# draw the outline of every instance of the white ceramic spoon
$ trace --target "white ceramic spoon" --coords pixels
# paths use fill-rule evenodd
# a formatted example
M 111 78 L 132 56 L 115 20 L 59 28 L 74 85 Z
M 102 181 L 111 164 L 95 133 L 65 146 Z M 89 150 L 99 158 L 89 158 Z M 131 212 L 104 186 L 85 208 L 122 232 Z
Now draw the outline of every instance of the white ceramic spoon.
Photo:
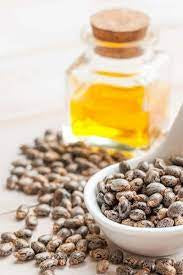
M 119 172 L 119 163 L 108 167 L 95 174 L 88 182 L 85 188 L 84 197 L 86 205 L 89 211 L 101 227 L 102 230 L 109 239 L 117 245 L 127 251 L 141 255 L 152 256 L 164 256 L 174 254 L 178 252 L 183 252 L 183 225 L 166 228 L 142 228 L 132 227 L 116 223 L 106 218 L 101 212 L 96 200 L 96 191 L 97 183 L 105 177 L 116 172 Z M 150 161 L 157 157 L 167 158 L 173 155 L 183 155 L 183 104 L 176 118 L 165 141 L 153 151 L 148 153 L 142 157 L 139 157 L 128 161 L 132 168 L 136 167 L 139 162 L 145 160 Z

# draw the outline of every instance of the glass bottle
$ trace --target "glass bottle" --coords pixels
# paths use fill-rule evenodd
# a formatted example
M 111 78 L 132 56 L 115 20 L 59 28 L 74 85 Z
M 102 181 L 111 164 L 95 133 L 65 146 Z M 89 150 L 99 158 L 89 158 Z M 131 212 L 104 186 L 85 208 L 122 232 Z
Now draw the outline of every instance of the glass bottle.
M 127 148 L 148 148 L 156 138 L 160 136 L 166 129 L 168 120 L 170 87 L 169 78 L 169 59 L 167 55 L 156 48 L 157 39 L 149 24 L 149 17 L 142 13 L 131 10 L 119 9 L 99 12 L 90 18 L 91 28 L 84 35 L 84 40 L 87 46 L 85 51 L 70 67 L 67 72 L 67 92 L 69 112 L 69 118 L 70 128 L 74 136 L 88 141 L 89 143 L 108 146 Z

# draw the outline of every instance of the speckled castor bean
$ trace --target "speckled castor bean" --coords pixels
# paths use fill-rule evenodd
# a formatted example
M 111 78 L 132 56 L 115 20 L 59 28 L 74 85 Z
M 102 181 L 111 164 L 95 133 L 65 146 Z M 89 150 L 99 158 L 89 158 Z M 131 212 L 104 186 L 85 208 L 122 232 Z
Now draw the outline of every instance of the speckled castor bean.
M 117 178 L 119 179 L 114 179 L 110 181 L 110 187 L 112 191 L 119 192 L 126 191 L 130 190 L 130 186 L 129 182 L 125 179 Z
M 121 220 L 120 216 L 119 218 L 119 213 L 117 211 L 111 210 L 105 210 L 104 213 L 105 216 L 109 219 L 115 222 L 119 223 Z
M 11 171 L 11 174 L 14 175 L 18 176 L 19 177 L 23 176 L 25 172 L 25 168 L 20 166 L 16 166 L 18 167 L 13 167 Z
M 79 215 L 73 218 L 66 219 L 64 223 L 64 227 L 70 229 L 74 229 L 78 228 L 83 225 L 84 225 L 85 221 L 83 215 Z
M 180 183 L 183 183 L 183 172 L 182 170 L 180 177 Z
M 179 177 L 180 177 L 182 169 L 180 167 L 173 165 L 169 165 L 171 166 L 166 166 L 166 168 L 164 170 L 166 175 L 170 175 L 178 178 Z
M 167 214 L 169 217 L 174 218 L 178 217 L 178 216 L 183 214 L 183 202 L 181 201 L 177 201 L 173 203 L 169 206 Z
M 42 252 L 35 255 L 35 260 L 37 264 L 39 264 L 45 260 L 47 259 L 51 259 L 53 256 L 53 254 L 49 252 Z
M 82 226 L 81 226 L 76 230 L 76 234 L 80 234 L 83 238 L 88 234 L 88 227 L 84 225 Z
M 53 200 L 53 194 L 51 193 L 47 193 L 38 197 L 38 202 L 42 204 L 47 204 L 51 205 L 51 204 Z
M 82 239 L 82 236 L 79 234 L 75 234 L 73 235 L 68 237 L 65 241 L 65 243 L 72 243 L 76 244 L 78 241 Z
M 67 262 L 67 254 L 65 252 L 59 251 L 61 252 L 56 252 L 53 257 L 58 260 L 58 265 L 61 266 L 65 266 Z
M 55 221 L 56 220 L 60 218 L 70 218 L 71 216 L 67 209 L 63 207 L 59 206 L 58 206 L 54 208 L 53 208 L 52 213 L 52 217 Z
M 97 203 L 98 203 L 100 207 L 105 203 L 104 198 L 104 194 L 101 192 L 100 191 L 97 195 L 96 200 L 97 198 Z
M 51 205 L 51 204 L 53 200 L 53 194 L 51 193 L 52 194 L 46 193 L 48 194 L 45 194 L 41 196 L 38 197 L 38 201 L 39 203 L 43 203 L 46 204 L 44 203 Z
M 153 182 L 158 182 L 160 181 L 160 177 L 159 172 L 153 169 L 150 169 L 146 174 L 146 176 L 144 180 L 146 184 L 149 184 Z
M 116 195 L 116 199 L 119 201 L 121 197 L 125 197 L 128 201 L 132 201 L 135 197 L 136 196 L 136 192 L 134 191 L 124 191 L 122 192 L 117 192 Z
M 157 217 L 160 221 L 161 220 L 167 217 L 167 213 L 168 209 L 163 207 L 162 209 L 161 207 L 157 213 Z
M 28 214 L 25 221 L 27 228 L 33 230 L 37 227 L 38 221 L 36 216 L 32 214 Z
M 49 151 L 47 152 L 46 152 L 44 156 L 44 160 L 47 162 L 51 162 L 55 161 L 60 160 L 60 155 L 57 153 L 53 151 Z
M 146 173 L 145 172 L 141 170 L 136 168 L 135 170 L 134 168 L 134 178 L 140 178 L 144 180 L 146 176 Z
M 181 261 L 177 261 L 174 266 L 176 270 L 176 274 L 178 275 L 182 275 L 183 273 L 183 260 L 179 260 Z
M 149 218 L 150 220 L 155 226 L 156 228 L 158 221 L 159 221 L 157 216 L 155 215 L 151 215 Z
M 132 268 L 142 268 L 143 264 L 143 259 L 140 257 L 132 255 L 127 256 L 124 260 L 123 263 L 131 267 Z
M 172 163 L 176 165 L 181 166 L 183 167 L 183 157 L 175 156 L 177 157 L 172 157 L 171 160 Z
M 44 260 L 44 261 L 40 263 L 40 270 L 42 271 L 55 269 L 58 264 L 58 260 L 56 259 L 48 259 Z
M 159 210 L 163 208 L 163 205 L 161 204 L 156 207 L 152 208 L 152 214 L 157 215 L 157 214 L 159 211 Z
M 165 259 L 158 259 L 156 262 L 156 272 L 157 272 L 162 275 L 175 275 L 176 273 L 176 271 L 174 267 L 169 260 Z
M 77 206 L 73 207 L 70 211 L 72 217 L 74 217 L 80 215 L 84 215 L 85 213 L 84 209 L 80 206 Z
M 142 161 L 138 163 L 137 168 L 137 169 L 141 170 L 145 172 L 147 172 L 149 168 L 149 165 L 147 161 Z
M 17 185 L 18 185 L 20 190 L 22 190 L 27 193 L 27 189 L 28 189 L 32 186 L 33 182 L 33 179 L 30 177 L 32 176 L 27 174 L 29 173 L 29 174 L 32 172 L 30 171 L 26 171 L 27 175 L 20 178 L 18 182 L 17 181 Z
M 51 169 L 48 167 L 44 166 L 41 166 L 37 167 L 36 171 L 37 170 L 39 174 L 46 175 L 50 174 L 51 173 Z
M 1 243 L 0 246 L 0 257 L 5 257 L 11 255 L 13 251 L 14 246 L 13 245 L 11 242 L 6 242 L 8 243 Z
M 97 188 L 98 192 L 100 193 L 100 192 L 104 194 L 107 192 L 106 183 L 104 181 L 100 181 L 99 183 L 98 181 Z
M 133 269 L 127 265 L 122 265 L 116 268 L 116 275 L 134 275 L 135 273 Z
M 181 199 L 179 200 L 183 199 L 183 188 L 182 187 L 180 188 L 179 189 L 177 192 L 175 190 L 173 191 L 178 194 L 177 195 L 178 200 Z
M 48 217 L 50 213 L 51 209 L 49 205 L 47 204 L 41 204 L 37 206 L 34 208 L 34 211 L 37 217 Z
M 119 167 L 119 171 L 124 174 L 131 169 L 130 165 L 127 163 L 129 162 L 123 161 L 121 163 L 120 161 Z
M 155 270 L 155 259 L 149 258 L 143 258 L 143 262 L 142 267 L 144 269 L 149 270 L 149 272 L 154 272 Z
M 146 219 L 146 215 L 144 211 L 139 209 L 135 209 L 131 211 L 129 216 L 130 216 L 131 219 L 135 221 L 145 220 Z
M 96 224 L 89 224 L 88 227 L 90 233 L 93 234 L 100 234 L 100 227 Z
M 159 193 L 154 193 L 154 194 L 150 196 L 148 201 L 147 204 L 149 207 L 153 208 L 158 207 L 161 203 L 163 199 L 163 196 Z
M 79 205 L 81 204 L 78 204 L 77 204 L 75 200 L 74 202 L 73 198 L 71 203 L 71 200 L 68 198 L 63 198 L 60 204 L 60 206 L 64 207 L 65 208 L 69 211 L 72 209 L 72 204 L 74 208 L 76 206 Z M 80 203 L 81 203 L 82 199 L 78 196 L 76 197 L 75 195 L 75 198 L 79 198 L 80 199 Z
M 160 262 L 166 264 L 168 264 L 174 266 L 175 262 L 174 259 L 170 258 L 158 258 L 155 262 L 156 264 Z
M 21 220 L 25 219 L 27 215 L 29 210 L 28 206 L 24 205 L 21 205 L 17 208 L 16 213 L 16 218 L 17 220 Z
M 31 248 L 25 248 L 21 249 L 15 253 L 15 257 L 16 257 L 18 261 L 23 261 L 21 262 L 25 261 L 28 261 L 33 259 L 35 255 L 34 250 Z
M 29 246 L 29 242 L 28 244 L 27 240 L 20 238 L 15 238 L 17 239 L 13 242 L 15 249 L 15 251 L 17 251 L 23 248 L 28 248 Z
M 125 175 L 125 179 L 129 181 L 129 182 L 133 180 L 134 178 L 134 170 L 130 170 L 126 172 Z
M 90 251 L 90 255 L 93 259 L 97 261 L 105 259 L 107 260 L 109 257 L 109 250 L 106 248 L 98 248 Z
M 136 178 L 131 181 L 130 182 L 130 190 L 133 191 L 137 192 L 138 191 L 142 188 L 143 184 L 143 180 L 140 178 Z
M 64 218 L 60 218 L 54 222 L 53 227 L 53 233 L 56 234 L 63 226 L 64 228 L 64 223 L 66 219 Z
M 42 183 L 41 183 L 37 181 L 34 182 L 30 185 L 24 187 L 23 190 L 25 194 L 31 195 L 35 195 L 39 193 L 39 192 L 42 188 Z
M 41 235 L 38 239 L 38 241 L 44 244 L 45 245 L 47 245 L 49 241 L 53 240 L 52 239 L 52 235 L 50 234 L 44 234 L 46 235 Z
M 61 243 L 62 245 L 62 240 L 60 238 L 56 238 L 48 242 L 47 246 L 47 250 L 50 252 L 55 252 L 57 248 L 58 248 Z
M 57 248 L 56 252 L 60 252 L 60 251 L 64 252 L 68 255 L 70 255 L 75 249 L 75 244 L 73 243 L 65 243 L 67 244 L 62 244 Z
M 84 239 L 82 239 L 78 241 L 76 245 L 76 250 L 81 251 L 86 253 L 88 249 L 88 240 Z
M 119 216 L 122 220 L 127 218 L 129 216 L 131 209 L 131 204 L 125 197 L 121 197 L 119 201 L 118 207 L 119 211 Z
M 142 221 L 137 221 L 135 225 L 136 227 L 147 228 L 154 228 L 155 227 L 153 222 L 152 222 L 148 220 L 140 220 Z
M 3 243 L 14 242 L 16 239 L 16 235 L 14 233 L 10 232 L 5 232 L 1 234 L 1 242 Z
M 162 227 L 172 227 L 174 224 L 174 220 L 168 217 L 166 218 L 165 218 L 161 220 L 157 223 L 157 227 L 161 228 Z
M 112 206 L 115 204 L 116 200 L 115 195 L 113 193 L 109 192 L 108 192 L 106 193 L 105 193 L 104 197 L 104 201 L 107 205 Z
M 154 162 L 154 166 L 157 168 L 161 169 L 165 169 L 166 165 L 163 159 L 157 158 L 155 158 Z
M 15 190 L 17 187 L 18 177 L 16 175 L 12 175 L 8 177 L 6 183 L 6 188 L 10 190 Z
M 101 206 L 101 211 L 105 216 L 105 211 L 108 210 L 106 211 L 110 210 L 110 206 L 105 203 L 104 202 Z M 99 206 L 100 206 L 100 205 L 99 204 Z
M 173 187 L 173 192 L 177 195 L 179 191 L 180 189 L 181 191 L 182 185 L 181 184 L 177 184 L 177 185 Z M 180 199 L 181 201 L 181 198 Z
M 15 167 L 20 166 L 25 167 L 29 165 L 30 163 L 27 159 L 21 158 L 17 159 L 11 163 L 13 164 L 12 165 Z
M 123 260 L 123 252 L 121 250 L 118 249 L 110 251 L 109 256 L 109 260 L 112 264 L 117 265 L 121 264 Z
M 104 238 L 101 236 L 89 234 L 86 237 L 86 238 L 88 241 L 88 248 L 89 250 L 93 250 L 99 248 L 105 248 L 107 247 L 107 243 L 105 239 L 106 238 Z
M 131 227 L 135 226 L 135 221 L 134 221 L 129 218 L 122 220 L 121 224 L 129 226 L 133 226 Z
M 131 207 L 133 209 L 140 209 L 144 211 L 146 215 L 149 215 L 151 213 L 151 209 L 148 205 L 147 207 L 147 203 L 143 202 L 134 202 Z
M 72 265 L 77 265 L 83 263 L 86 257 L 86 254 L 84 252 L 78 251 L 76 251 L 72 253 L 69 258 L 69 264 Z
M 63 240 L 64 242 L 65 240 L 66 239 L 72 235 L 72 231 L 70 229 L 63 227 L 63 229 L 62 227 L 58 233 L 57 232 L 57 237 Z
M 161 177 L 161 182 L 167 187 L 173 187 L 177 185 L 179 181 L 179 179 L 173 176 L 169 175 L 166 175 Z
M 106 176 L 104 182 L 107 184 L 111 182 L 111 180 L 116 179 L 124 179 L 124 173 L 119 172 L 115 172 L 117 173 L 113 173 L 112 175 L 108 175 L 107 178 Z
M 154 182 L 149 184 L 148 184 L 145 190 L 147 195 L 150 196 L 156 193 L 159 193 L 163 195 L 166 188 L 164 185 L 158 182 Z
M 181 225 L 183 225 L 183 216 L 179 215 L 181 216 L 178 216 L 178 217 L 174 219 L 175 223 L 176 226 Z
M 46 247 L 43 243 L 38 241 L 35 241 L 31 243 L 31 248 L 34 250 L 35 254 L 42 253 L 40 252 L 45 252 L 46 251 Z
M 163 199 L 163 203 L 165 207 L 169 207 L 174 201 L 175 203 L 176 197 L 176 196 L 173 192 L 169 191 L 167 192 L 165 192 L 164 195 Z
M 145 194 L 136 194 L 133 199 L 135 200 L 133 201 L 140 202 L 147 202 L 148 200 L 148 196 Z
M 26 229 L 21 229 L 17 230 L 14 234 L 15 234 L 17 238 L 30 239 L 32 236 L 32 231 L 30 229 L 24 228 Z
M 109 268 L 109 261 L 107 260 L 102 260 L 98 262 L 97 261 L 96 269 L 96 273 L 99 274 L 103 274 L 107 272 Z

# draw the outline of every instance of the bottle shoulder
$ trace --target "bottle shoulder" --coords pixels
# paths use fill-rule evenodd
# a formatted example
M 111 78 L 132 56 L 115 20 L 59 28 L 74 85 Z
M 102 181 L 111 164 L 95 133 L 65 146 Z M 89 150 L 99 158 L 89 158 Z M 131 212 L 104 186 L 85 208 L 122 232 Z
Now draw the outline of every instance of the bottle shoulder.
M 95 83 L 103 83 L 120 86 L 120 85 L 127 86 L 141 85 L 145 85 L 149 83 L 158 78 L 160 73 L 165 66 L 166 70 L 169 63 L 169 58 L 167 54 L 161 51 L 156 50 L 152 53 L 147 53 L 141 57 L 130 59 L 122 59 L 106 58 L 96 55 L 98 54 L 88 55 L 85 53 L 74 61 L 69 70 L 69 75 L 77 79 L 82 82 Z

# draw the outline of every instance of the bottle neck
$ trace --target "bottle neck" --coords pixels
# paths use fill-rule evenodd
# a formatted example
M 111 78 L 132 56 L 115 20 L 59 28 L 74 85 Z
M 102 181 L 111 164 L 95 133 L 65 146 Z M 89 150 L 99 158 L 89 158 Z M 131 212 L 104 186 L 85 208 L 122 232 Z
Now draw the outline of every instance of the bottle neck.
M 157 40 L 157 34 L 151 29 L 149 29 L 146 35 L 143 40 L 140 40 L 128 42 L 117 43 L 99 40 L 95 38 L 91 32 L 87 29 L 83 29 L 82 36 L 83 41 L 85 42 L 87 46 L 86 57 L 88 58 L 91 69 L 95 71 L 118 72 L 123 72 L 126 74 L 135 74 L 142 70 L 153 58 L 155 53 L 155 47 Z
M 121 73 L 128 75 L 135 74 L 142 72 L 144 70 L 144 66 L 148 66 L 147 65 L 153 58 L 154 54 L 154 50 L 151 46 L 145 49 L 144 48 L 142 54 L 134 57 L 128 58 L 116 58 L 104 56 L 97 52 L 95 48 L 95 47 L 88 49 L 87 53 L 90 60 L 90 68 L 94 71 L 102 72 Z
M 108 42 L 95 39 L 95 42 L 93 46 L 95 52 L 99 55 L 106 57 L 120 59 L 124 59 L 137 57 L 143 55 L 144 51 L 144 50 L 141 44 L 141 41 L 126 42 L 120 43 Z

